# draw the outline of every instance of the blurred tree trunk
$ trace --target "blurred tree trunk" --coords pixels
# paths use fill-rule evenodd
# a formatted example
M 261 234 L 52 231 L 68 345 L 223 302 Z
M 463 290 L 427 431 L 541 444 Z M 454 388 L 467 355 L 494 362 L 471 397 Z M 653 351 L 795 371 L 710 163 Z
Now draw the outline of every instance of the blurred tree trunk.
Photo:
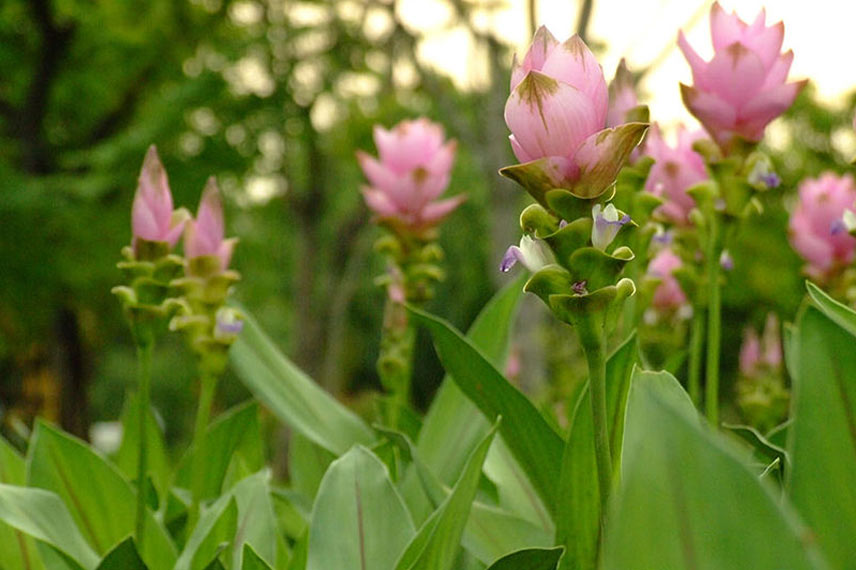
M 55 326 L 55 334 L 54 361 L 60 383 L 60 422 L 64 430 L 88 441 L 89 426 L 87 388 L 89 376 L 88 355 L 80 332 L 78 314 L 69 306 L 63 304 L 58 311 Z

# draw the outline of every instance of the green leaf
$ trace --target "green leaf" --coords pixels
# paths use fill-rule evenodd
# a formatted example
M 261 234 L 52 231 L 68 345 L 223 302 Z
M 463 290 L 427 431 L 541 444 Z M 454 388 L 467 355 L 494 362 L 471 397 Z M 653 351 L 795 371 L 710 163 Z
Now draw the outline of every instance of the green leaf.
M 758 479 L 732 445 L 701 423 L 687 395 L 671 375 L 636 371 L 628 399 L 621 483 L 613 497 L 607 521 L 603 550 L 603 570 L 626 570 L 630 568 L 721 570 L 748 568 L 755 570 L 792 570 L 825 568 L 794 515 L 776 499 L 768 486 Z
M 554 509 L 556 504 L 556 490 L 559 478 L 559 463 L 554 459 L 561 456 L 564 442 L 526 396 L 508 382 L 476 347 L 445 321 L 429 314 L 413 308 L 408 308 L 415 320 L 430 330 L 441 361 L 461 389 L 487 418 L 494 419 L 501 414 L 504 419 L 500 427 L 500 432 L 520 465 L 526 472 L 548 509 Z
M 236 534 L 238 510 L 235 498 L 231 495 L 224 495 L 203 511 L 180 556 L 175 564 L 174 570 L 205 570 L 232 541 Z
M 811 307 L 805 311 L 799 324 L 798 339 L 798 372 L 794 380 L 793 393 L 792 422 L 788 429 L 788 450 L 792 461 L 788 483 L 789 495 L 797 509 L 816 535 L 819 543 L 834 567 L 852 568 L 856 557 L 856 422 L 856 355 L 853 336 L 827 313 L 823 314 Z
M 134 394 L 126 402 L 122 415 L 122 439 L 120 447 L 115 459 L 115 463 L 128 480 L 134 481 L 138 475 L 137 470 L 137 464 L 139 456 L 139 399 Z M 154 484 L 161 501 L 165 498 L 171 471 L 163 435 L 153 413 L 150 409 L 147 418 L 146 433 L 148 449 L 147 472 Z
M 275 570 L 257 554 L 250 544 L 245 544 L 243 548 L 243 563 L 240 570 Z
M 451 493 L 423 525 L 402 554 L 396 565 L 396 570 L 447 570 L 451 568 L 459 548 L 471 507 L 477 491 L 481 470 L 494 436 L 501 422 L 495 424 L 469 457 L 461 476 Z
M 291 487 L 311 500 L 316 496 L 321 481 L 330 464 L 337 456 L 303 436 L 298 432 L 293 432 L 290 438 L 288 452 L 288 466 L 291 483 Z
M 464 465 L 472 450 L 488 431 L 490 424 L 480 413 L 478 409 L 463 393 L 452 378 L 447 375 L 437 393 L 426 415 L 416 443 L 419 456 L 431 470 L 445 483 L 450 485 L 457 480 Z M 503 287 L 484 307 L 466 334 L 474 346 L 478 347 L 489 361 L 499 368 L 506 358 L 510 326 L 514 319 L 522 294 L 522 285 L 526 278 L 525 273 Z
M 555 570 L 558 564 L 564 550 L 562 547 L 557 547 L 548 549 L 542 548 L 533 548 L 516 551 L 501 558 L 489 566 L 487 570 Z
M 140 557 L 135 545 L 133 538 L 128 537 L 113 548 L 108 553 L 101 561 L 96 570 L 149 570 Z
M 856 313 L 848 307 L 837 301 L 832 298 L 810 281 L 806 281 L 806 286 L 808 293 L 813 305 L 816 307 L 831 320 L 852 335 L 856 336 Z
M 88 544 L 80 532 L 62 500 L 54 493 L 44 490 L 0 484 L 0 520 L 12 527 L 38 540 L 46 543 L 73 560 L 81 567 L 87 570 L 96 568 L 99 558 Z
M 361 419 L 327 393 L 283 355 L 247 312 L 243 311 L 245 315 L 244 329 L 230 351 L 231 361 L 238 376 L 251 392 L 282 421 L 314 442 L 337 455 L 343 454 L 354 444 L 370 445 L 373 441 L 374 433 Z
M 389 478 L 387 470 L 383 463 L 363 446 L 356 446 L 332 463 L 321 483 L 311 517 L 307 570 L 343 570 L 390 569 L 415 532 L 410 516 L 401 498 Z
M 242 555 L 246 550 L 243 545 L 253 546 L 255 556 L 262 558 L 269 566 L 277 566 L 278 552 L 288 552 L 280 535 L 270 495 L 270 472 L 266 469 L 239 481 L 228 493 L 235 497 L 238 510 L 237 528 L 241 531 L 233 540 L 232 568 L 242 568 Z
M 205 484 L 203 488 L 202 499 L 220 497 L 229 465 L 244 439 L 259 439 L 258 406 L 252 402 L 239 405 L 220 415 L 207 429 L 203 446 L 205 453 Z M 177 472 L 175 484 L 186 489 L 192 488 L 193 463 L 196 450 L 191 448 L 182 459 Z
M 21 531 L 0 521 L 0 553 L 3 553 L 3 561 L 0 568 L 38 570 L 42 570 L 44 566 L 39 556 L 36 544 L 32 538 Z M 0 436 L 0 483 L 12 485 L 25 485 L 26 479 L 26 468 L 24 460 L 8 441 Z
M 577 400 L 567 442 L 565 446 L 562 461 L 562 471 L 558 495 L 558 513 L 556 519 L 556 543 L 565 545 L 566 553 L 562 561 L 562 568 L 594 569 L 597 559 L 601 513 L 599 488 L 594 443 L 594 431 L 590 395 L 586 384 Z M 624 428 L 625 406 L 638 351 L 636 337 L 633 333 L 609 358 L 606 365 L 606 394 L 610 441 L 616 472 L 620 469 L 620 458 Z
M 62 499 L 84 536 L 99 555 L 103 555 L 114 545 L 123 540 L 134 531 L 136 518 L 136 492 L 116 467 L 81 441 L 39 420 L 30 445 L 28 459 L 28 485 L 55 492 Z M 175 547 L 164 528 L 147 511 L 145 540 L 141 554 L 148 566 L 155 568 L 171 567 L 176 561 Z

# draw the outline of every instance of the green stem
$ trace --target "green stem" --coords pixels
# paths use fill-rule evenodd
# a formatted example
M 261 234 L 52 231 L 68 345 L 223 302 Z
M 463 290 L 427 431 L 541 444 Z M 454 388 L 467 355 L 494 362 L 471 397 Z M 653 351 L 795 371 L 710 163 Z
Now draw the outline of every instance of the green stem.
M 147 429 L 148 417 L 150 405 L 150 393 L 152 348 L 152 344 L 138 344 L 137 348 L 138 366 L 139 414 L 138 422 L 139 436 L 139 445 L 137 479 L 136 537 L 137 547 L 140 551 L 143 551 L 145 524 L 148 460 Z
M 613 475 L 608 426 L 606 402 L 606 341 L 604 327 L 596 322 L 603 315 L 586 315 L 577 324 L 577 331 L 588 363 L 590 396 L 594 431 L 594 441 L 601 505 L 601 519 L 605 515 L 607 502 L 611 488 Z
M 192 507 L 191 511 L 193 518 L 196 518 L 204 490 L 205 478 L 205 462 L 206 458 L 205 447 L 205 437 L 209 423 L 212 405 L 214 398 L 217 381 L 217 377 L 202 371 L 200 378 L 200 394 L 195 422 L 193 439 L 192 492 Z
M 718 219 L 715 211 L 711 211 L 708 217 L 708 239 L 706 256 L 707 268 L 708 306 L 706 374 L 705 406 L 707 419 L 713 427 L 718 425 L 719 372 L 721 317 L 720 266 L 719 253 Z
M 405 306 L 388 298 L 385 307 L 379 359 L 378 357 L 377 368 L 382 384 L 390 394 L 387 418 L 389 426 L 395 428 L 399 427 L 401 411 L 409 402 L 412 361 L 412 355 L 415 337 L 415 332 L 408 322 Z
M 690 397 L 697 409 L 700 405 L 701 401 L 701 381 L 702 353 L 704 345 L 705 325 L 704 307 L 698 306 L 693 308 L 693 314 L 689 366 L 689 377 L 688 388 Z

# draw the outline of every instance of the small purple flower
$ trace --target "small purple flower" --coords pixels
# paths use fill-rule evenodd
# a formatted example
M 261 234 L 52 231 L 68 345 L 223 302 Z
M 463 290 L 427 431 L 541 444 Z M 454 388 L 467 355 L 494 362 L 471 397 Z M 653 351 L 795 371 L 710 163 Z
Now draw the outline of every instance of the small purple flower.
M 572 284 L 572 289 L 575 294 L 579 295 L 583 295 L 588 294 L 587 287 L 586 289 L 587 283 L 586 279 Z
M 223 307 L 218 310 L 215 318 L 216 322 L 215 337 L 228 337 L 238 335 L 242 330 L 244 324 L 240 316 L 235 310 L 228 307 Z
M 723 250 L 720 256 L 720 266 L 726 271 L 732 271 L 734 268 L 734 261 L 731 255 L 727 250 Z
M 674 238 L 673 232 L 670 230 L 663 231 L 660 227 L 660 230 L 652 237 L 652 241 L 660 245 L 665 246 L 672 245 Z
M 774 172 L 770 172 L 762 177 L 762 181 L 766 186 L 767 188 L 772 189 L 777 188 L 781 183 L 781 178 Z
M 525 266 L 529 271 L 536 272 L 545 266 L 555 262 L 555 258 L 547 243 L 539 239 L 524 235 L 521 239 L 519 246 L 510 246 L 506 251 L 500 265 L 500 271 L 507 272 L 518 262 Z
M 614 205 L 610 203 L 604 209 L 600 204 L 596 204 L 592 209 L 592 214 L 594 221 L 592 232 L 592 242 L 593 246 L 603 251 L 612 243 L 622 226 L 630 222 L 630 216 L 622 213 L 616 209 Z
M 844 232 L 847 232 L 847 226 L 842 217 L 833 220 L 830 224 L 830 235 L 837 235 Z

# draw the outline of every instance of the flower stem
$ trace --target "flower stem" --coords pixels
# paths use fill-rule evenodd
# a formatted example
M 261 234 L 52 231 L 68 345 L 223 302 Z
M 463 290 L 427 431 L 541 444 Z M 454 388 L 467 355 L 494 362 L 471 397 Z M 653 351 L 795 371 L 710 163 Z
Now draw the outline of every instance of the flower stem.
M 704 345 L 705 325 L 705 318 L 703 306 L 694 307 L 692 327 L 689 366 L 689 374 L 688 389 L 690 397 L 697 409 L 700 405 L 701 401 L 701 381 L 702 353 Z
M 194 519 L 198 512 L 204 490 L 205 478 L 205 461 L 206 457 L 205 438 L 210 418 L 211 409 L 215 393 L 217 378 L 209 373 L 202 372 L 200 378 L 200 394 L 195 422 L 193 439 L 192 492 L 192 512 Z
M 384 313 L 383 327 L 377 368 L 382 384 L 390 394 L 390 399 L 386 419 L 390 427 L 395 428 L 399 427 L 401 411 L 409 401 L 413 347 L 415 338 L 415 332 L 409 323 L 404 305 L 387 298 Z
M 144 542 L 147 485 L 148 459 L 147 427 L 150 402 L 151 363 L 152 359 L 152 344 L 146 343 L 137 345 L 138 370 L 139 414 L 138 420 L 139 440 L 137 482 L 136 535 L 137 548 L 142 552 Z
M 707 266 L 708 306 L 706 372 L 705 406 L 707 419 L 713 427 L 718 425 L 719 369 L 721 321 L 720 259 L 719 254 L 718 218 L 715 211 L 711 210 L 708 219 L 708 237 L 706 257 Z
M 601 518 L 605 515 L 606 506 L 611 488 L 613 475 L 606 405 L 606 341 L 604 328 L 595 322 L 599 315 L 587 315 L 578 321 L 576 328 L 587 360 L 589 375 L 589 386 L 594 432 L 594 441 L 601 505 Z

